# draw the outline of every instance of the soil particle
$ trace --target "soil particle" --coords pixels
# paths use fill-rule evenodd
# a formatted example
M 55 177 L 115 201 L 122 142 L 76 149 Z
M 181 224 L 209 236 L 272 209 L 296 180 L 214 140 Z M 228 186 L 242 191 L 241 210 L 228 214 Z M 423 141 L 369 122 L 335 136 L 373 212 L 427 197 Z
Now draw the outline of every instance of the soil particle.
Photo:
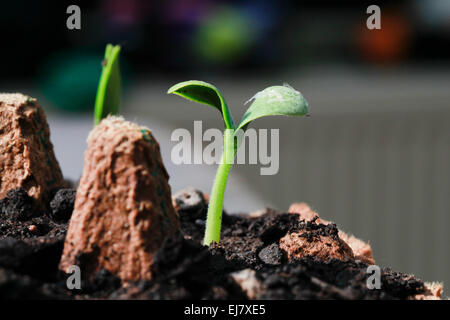
M 208 209 L 209 196 L 201 191 L 191 187 L 176 192 L 172 197 L 172 202 L 175 209 L 177 210 L 184 235 L 188 238 L 201 242 L 203 239 L 206 222 L 207 211 Z M 227 211 L 223 211 L 222 216 L 222 223 L 224 227 L 236 221 L 225 212 Z
M 209 251 L 208 248 L 193 240 L 184 238 L 181 233 L 171 238 L 167 239 L 161 248 L 155 256 L 155 260 L 152 267 L 154 278 L 150 281 L 143 281 L 131 283 L 114 293 L 110 298 L 130 299 L 243 299 L 245 296 L 242 291 L 229 275 L 221 271 L 221 259 L 214 258 Z
M 441 299 L 441 295 L 443 291 L 443 283 L 437 282 L 426 282 L 425 284 L 424 282 L 425 288 L 425 292 L 421 293 L 409 298 L 415 300 L 439 300 Z
M 13 189 L 9 190 L 5 198 L 0 200 L 1 211 L 2 215 L 6 218 L 23 221 L 28 219 L 35 215 L 35 208 L 34 199 L 28 195 L 25 189 L 21 188 Z
M 152 267 L 156 277 L 160 279 L 164 279 L 178 277 L 184 273 L 189 273 L 194 276 L 197 276 L 201 278 L 207 273 L 212 272 L 209 268 L 211 264 L 211 256 L 207 248 L 192 240 L 186 239 L 180 234 L 166 240 L 159 251 L 156 254 L 154 258 L 154 264 Z
M 215 243 L 211 244 L 210 249 L 213 255 L 217 257 L 223 256 L 226 260 L 226 271 L 234 271 L 244 267 L 258 268 L 261 263 L 258 257 L 258 253 L 265 244 L 259 239 L 253 238 L 246 239 L 242 237 L 234 236 L 232 237 L 224 237 L 219 244 Z
M 91 281 L 87 279 L 83 279 L 81 286 L 81 292 L 74 291 L 73 293 L 84 299 L 101 298 L 107 297 L 113 293 L 121 288 L 122 284 L 121 279 L 104 268 L 96 273 Z
M 287 213 L 279 213 L 272 210 L 267 210 L 266 214 L 251 218 L 243 216 L 228 216 L 227 220 L 233 221 L 224 225 L 221 243 L 211 245 L 212 254 L 225 256 L 230 270 L 235 270 L 242 266 L 257 269 L 268 263 L 272 264 L 283 263 L 285 254 L 290 259 L 303 257 L 316 251 L 322 254 L 321 259 L 334 258 L 330 253 L 332 248 L 335 254 L 340 253 L 340 257 L 352 259 L 351 249 L 338 237 L 338 228 L 334 225 L 328 225 L 318 224 L 314 221 L 299 220 L 297 216 Z M 299 243 L 305 244 L 303 249 L 298 247 Z M 321 244 L 325 248 L 317 248 Z M 281 240 L 282 246 L 278 246 Z M 288 243 L 288 239 L 293 240 Z
M 43 214 L 38 215 L 33 212 L 31 202 L 35 200 L 31 197 L 21 188 L 8 191 L 8 197 L 0 201 L 2 212 L 0 216 L 0 267 L 5 268 L 5 274 L 9 271 L 20 274 L 31 276 L 35 279 L 53 281 L 58 278 L 58 271 L 57 267 L 62 251 L 65 236 L 67 228 L 67 224 L 59 224 L 52 221 L 47 215 Z M 16 275 L 11 277 L 15 279 Z
M 67 189 L 63 188 L 58 190 L 50 203 L 51 212 L 51 216 L 54 221 L 63 222 L 68 222 L 72 214 L 74 207 L 74 203 L 75 199 L 76 191 L 75 189 Z
M 339 233 L 339 237 L 346 243 L 347 243 L 352 250 L 355 256 L 355 259 L 360 260 L 368 264 L 375 264 L 375 262 L 372 251 L 370 245 L 352 235 L 348 235 L 348 234 L 340 230 Z
M 390 294 L 400 299 L 406 299 L 410 296 L 418 294 L 425 291 L 425 287 L 423 282 L 418 280 L 412 275 L 392 271 L 390 267 L 383 269 L 382 278 L 382 287 L 384 284 L 385 288 L 384 289 Z
M 36 211 L 33 205 L 34 199 L 29 196 L 22 187 L 8 192 L 8 196 L 0 201 L 0 207 L 2 214 L 0 214 L 0 240 L 8 237 L 22 240 L 40 237 L 52 238 L 65 235 L 67 227 L 66 223 L 56 223 L 50 219 L 47 215 L 40 211 Z M 55 210 L 60 210 L 58 206 L 55 206 Z
M 381 290 L 371 290 L 366 287 L 367 276 L 366 271 L 367 265 L 361 262 L 352 262 L 335 259 L 324 262 L 309 257 L 284 266 L 267 266 L 257 272 L 256 276 L 261 282 L 261 286 L 266 288 L 255 298 L 264 299 L 403 299 L 423 291 L 423 283 L 404 274 L 394 273 L 389 269 L 382 270 L 381 279 L 382 279 Z M 398 287 L 402 288 L 399 292 Z
M 0 266 L 0 299 L 2 300 L 6 299 L 10 300 L 15 299 L 31 299 L 35 300 L 38 299 L 69 299 L 70 297 L 68 293 L 65 289 L 62 283 L 45 283 L 35 278 L 26 275 L 18 274 L 8 269 L 2 268 Z
M 177 192 L 172 196 L 172 200 L 174 207 L 177 211 L 180 218 L 180 222 L 184 231 L 185 235 L 189 238 L 201 241 L 204 235 L 207 211 L 208 205 L 202 192 L 193 188 L 187 188 Z
M 280 248 L 286 253 L 289 260 L 299 259 L 310 256 L 323 261 L 330 259 L 353 260 L 354 256 L 352 250 L 344 241 L 339 238 L 337 226 L 334 224 L 323 225 L 325 224 L 315 224 L 316 217 L 311 221 L 307 221 L 305 225 L 305 229 L 298 232 L 292 232 L 280 239 Z
M 256 278 L 256 271 L 251 269 L 245 269 L 232 273 L 231 275 L 233 279 L 245 293 L 249 299 L 255 299 L 262 294 L 265 289 L 262 284 L 260 280 Z
M 0 240 L 0 267 L 7 268 L 19 273 L 31 276 L 38 279 L 47 280 L 55 280 L 58 276 L 58 268 L 59 258 L 62 252 L 64 236 L 60 235 L 53 238 L 45 238 L 39 237 L 32 239 L 20 240 L 12 238 L 5 238 Z
M 373 256 L 372 250 L 369 244 L 359 239 L 352 235 L 350 235 L 339 229 L 339 236 L 352 250 L 356 260 L 360 260 L 369 264 L 376 264 Z M 314 221 L 318 224 L 323 224 L 327 225 L 331 223 L 326 220 L 320 218 L 318 213 L 314 211 L 305 203 L 293 203 L 289 208 L 288 212 L 298 215 L 300 220 L 310 221 Z
M 27 227 L 29 228 L 28 229 L 31 233 L 36 234 L 38 231 L 39 233 L 38 227 L 35 225 L 31 225 Z
M 310 221 L 317 218 L 316 222 L 326 224 L 327 222 L 325 223 L 321 220 L 317 212 L 313 211 L 306 203 L 294 203 L 289 207 L 288 211 L 289 213 L 298 214 L 300 218 L 300 219 L 308 221 Z
M 282 263 L 284 259 L 285 256 L 283 252 L 277 243 L 272 243 L 272 244 L 264 248 L 259 252 L 258 256 L 265 264 L 274 265 L 278 265 Z
M 179 212 L 189 212 L 193 215 L 192 219 L 200 218 L 204 218 L 202 211 L 207 207 L 208 203 L 207 201 L 208 197 L 204 195 L 201 191 L 191 187 L 184 189 L 177 192 L 172 196 L 174 208 Z

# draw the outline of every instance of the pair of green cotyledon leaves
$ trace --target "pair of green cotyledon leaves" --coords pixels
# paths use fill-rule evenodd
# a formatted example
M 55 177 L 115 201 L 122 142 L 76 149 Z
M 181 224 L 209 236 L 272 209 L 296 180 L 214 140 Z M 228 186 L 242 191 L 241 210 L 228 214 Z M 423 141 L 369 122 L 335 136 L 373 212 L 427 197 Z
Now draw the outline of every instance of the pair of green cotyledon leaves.
M 222 115 L 226 129 L 231 129 L 236 131 L 240 129 L 245 131 L 248 125 L 254 120 L 262 117 L 278 115 L 291 116 L 300 116 L 308 114 L 308 104 L 301 93 L 287 85 L 281 86 L 271 86 L 259 92 L 251 98 L 254 101 L 244 115 L 240 123 L 235 126 L 233 118 L 224 98 L 216 87 L 206 82 L 194 80 L 190 80 L 172 86 L 168 91 L 169 94 L 175 94 L 192 101 L 212 106 L 220 111 Z
M 233 118 L 223 96 L 216 87 L 203 81 L 192 80 L 179 83 L 171 87 L 168 91 L 169 94 L 175 94 L 192 101 L 207 105 L 216 108 L 221 113 L 224 123 L 226 129 L 231 129 L 235 131 L 241 129 L 245 131 L 248 125 L 254 120 L 261 117 L 277 115 L 292 116 L 302 116 L 308 114 L 308 104 L 301 93 L 287 85 L 281 86 L 271 86 L 259 92 L 251 98 L 254 101 L 244 115 L 240 123 L 235 125 Z M 118 114 L 121 97 L 121 79 L 119 61 L 120 46 L 115 46 L 108 44 L 106 48 L 102 73 L 99 84 L 95 104 L 95 124 L 97 124 L 105 117 L 109 114 Z

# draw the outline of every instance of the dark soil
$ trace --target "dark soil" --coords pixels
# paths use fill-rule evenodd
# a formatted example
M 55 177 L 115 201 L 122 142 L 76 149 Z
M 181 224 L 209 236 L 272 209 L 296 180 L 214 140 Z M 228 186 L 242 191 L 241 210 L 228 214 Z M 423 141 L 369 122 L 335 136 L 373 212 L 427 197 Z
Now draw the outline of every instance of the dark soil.
M 120 280 L 106 270 L 99 271 L 92 282 L 82 281 L 81 290 L 68 290 L 66 286 L 67 276 L 57 269 L 68 224 L 73 207 L 75 189 L 61 189 L 56 192 L 49 206 L 48 212 L 35 212 L 32 201 L 23 190 L 13 190 L 0 202 L 0 298 L 19 299 L 89 299 L 93 298 L 120 299 L 248 299 L 247 293 L 235 282 L 233 273 L 246 269 L 254 270 L 255 281 L 261 286 L 254 297 L 261 299 L 406 299 L 411 296 L 425 291 L 423 282 L 410 275 L 395 272 L 388 268 L 382 269 L 380 290 L 369 290 L 366 285 L 366 264 L 359 261 L 330 260 L 323 263 L 311 257 L 289 262 L 279 246 L 279 239 L 289 232 L 301 232 L 301 236 L 312 239 L 321 235 L 337 237 L 337 225 L 324 225 L 313 222 L 299 221 L 296 215 L 268 210 L 263 216 L 252 218 L 224 213 L 221 242 L 208 248 L 201 245 L 204 230 L 207 205 L 201 194 L 194 190 L 189 194 L 176 199 L 183 232 L 167 240 L 157 254 L 152 269 L 154 276 L 152 280 L 133 283 L 123 286 Z
M 59 189 L 56 193 L 50 203 L 51 212 L 51 216 L 54 221 L 65 222 L 69 221 L 73 211 L 76 192 L 76 190 L 72 189 Z

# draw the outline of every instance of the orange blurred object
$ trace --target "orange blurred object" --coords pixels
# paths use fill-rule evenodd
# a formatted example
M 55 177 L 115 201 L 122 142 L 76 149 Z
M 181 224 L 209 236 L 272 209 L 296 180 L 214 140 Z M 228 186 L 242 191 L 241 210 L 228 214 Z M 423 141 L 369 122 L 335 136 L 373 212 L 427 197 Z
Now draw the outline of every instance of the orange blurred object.
M 356 45 L 365 60 L 374 63 L 387 63 L 389 64 L 397 62 L 403 59 L 407 54 L 410 48 L 411 30 L 409 22 L 405 17 L 397 13 L 384 13 L 382 9 L 381 14 L 381 29 L 375 29 L 371 30 L 367 28 L 366 24 L 359 25 L 356 34 Z

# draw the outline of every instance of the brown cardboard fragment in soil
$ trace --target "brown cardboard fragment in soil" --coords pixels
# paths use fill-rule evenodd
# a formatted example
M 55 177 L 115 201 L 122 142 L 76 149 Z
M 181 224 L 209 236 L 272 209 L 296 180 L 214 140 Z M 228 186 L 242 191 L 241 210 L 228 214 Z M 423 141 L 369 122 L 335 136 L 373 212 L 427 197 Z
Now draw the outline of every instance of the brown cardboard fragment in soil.
M 324 262 L 330 259 L 337 259 L 345 261 L 352 260 L 355 258 L 352 250 L 343 240 L 339 238 L 337 228 L 333 225 L 335 229 L 329 229 L 328 226 L 322 225 L 318 226 L 325 226 L 325 228 L 312 231 L 310 230 L 288 233 L 284 237 L 280 239 L 279 245 L 281 250 L 285 251 L 289 260 L 306 258 L 307 257 L 313 257 Z
M 352 250 L 356 260 L 360 260 L 368 264 L 375 264 L 375 259 L 374 261 L 372 250 L 369 244 L 359 239 L 352 235 L 349 235 L 341 230 L 339 230 L 339 237 L 345 242 L 349 245 Z M 307 221 L 311 221 L 316 218 L 315 222 L 328 225 L 330 222 L 326 220 L 320 218 L 317 212 L 313 211 L 306 203 L 293 203 L 290 207 L 288 211 L 290 213 L 294 213 L 299 215 L 299 218 Z
M 93 129 L 88 138 L 88 148 L 86 152 L 83 172 L 76 195 L 74 211 L 71 220 L 59 269 L 67 272 L 70 265 L 79 265 L 83 276 L 92 279 L 96 272 L 105 269 L 119 277 L 124 281 L 133 280 L 150 280 L 152 276 L 150 269 L 155 252 L 159 249 L 165 238 L 179 229 L 179 219 L 172 206 L 171 191 L 168 181 L 168 175 L 161 158 L 159 145 L 149 130 L 117 117 L 108 117 Z
M 34 199 L 37 210 L 45 211 L 51 196 L 51 192 L 65 186 L 61 170 L 53 152 L 53 146 L 51 142 L 49 129 L 44 112 L 35 99 L 18 93 L 12 94 L 0 93 L 0 199 L 5 198 L 9 190 L 22 188 Z
M 341 230 L 339 230 L 339 237 L 349 245 L 352 249 L 356 260 L 359 260 L 366 263 L 370 265 L 374 265 L 376 263 L 375 262 L 370 245 L 352 235 L 349 235 Z
M 425 287 L 425 293 L 421 294 L 418 294 L 410 298 L 413 300 L 441 300 L 441 296 L 443 289 L 443 284 L 439 282 L 435 282 L 429 283 L 430 282 L 426 282 L 424 283 Z
M 315 218 L 317 219 L 316 222 L 319 223 L 328 224 L 328 221 L 325 221 L 321 220 L 317 212 L 313 211 L 306 203 L 294 203 L 289 207 L 288 212 L 291 213 L 298 214 L 300 218 L 307 221 L 311 221 Z

